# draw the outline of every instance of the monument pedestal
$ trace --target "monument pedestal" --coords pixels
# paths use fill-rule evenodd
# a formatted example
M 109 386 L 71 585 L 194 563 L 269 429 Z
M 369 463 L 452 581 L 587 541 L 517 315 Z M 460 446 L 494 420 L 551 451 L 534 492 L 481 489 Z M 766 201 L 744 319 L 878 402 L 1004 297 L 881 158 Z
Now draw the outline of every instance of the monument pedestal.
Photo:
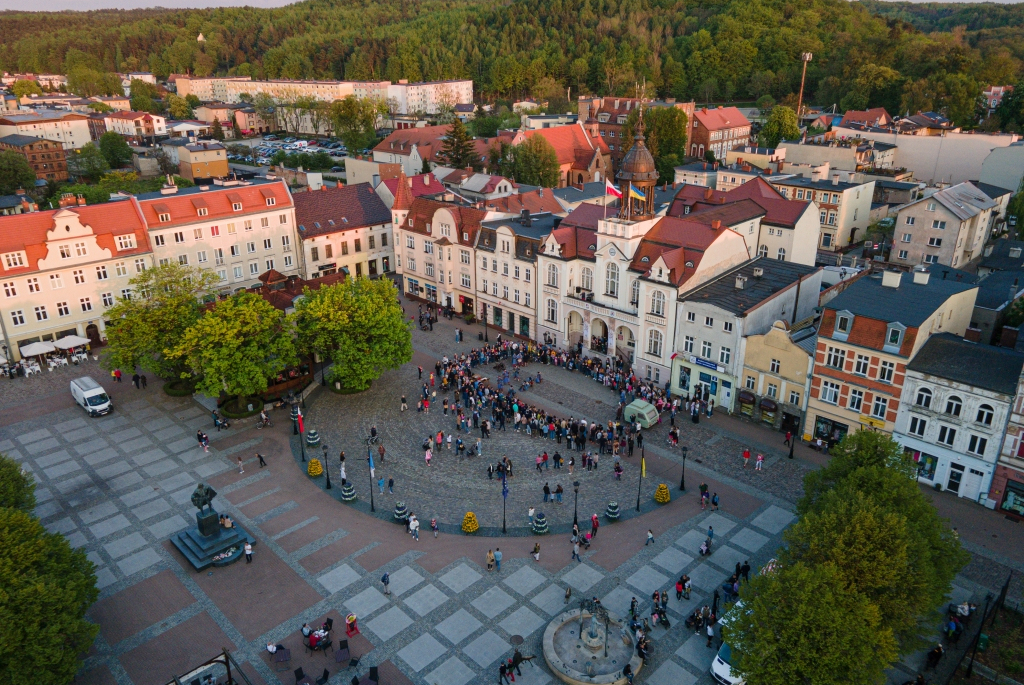
M 197 526 L 181 531 L 171 538 L 171 542 L 184 555 L 198 572 L 212 566 L 226 566 L 243 557 L 245 543 L 256 544 L 256 539 L 236 524 L 231 529 L 220 527 L 219 522 L 219 514 L 211 508 L 196 514 Z

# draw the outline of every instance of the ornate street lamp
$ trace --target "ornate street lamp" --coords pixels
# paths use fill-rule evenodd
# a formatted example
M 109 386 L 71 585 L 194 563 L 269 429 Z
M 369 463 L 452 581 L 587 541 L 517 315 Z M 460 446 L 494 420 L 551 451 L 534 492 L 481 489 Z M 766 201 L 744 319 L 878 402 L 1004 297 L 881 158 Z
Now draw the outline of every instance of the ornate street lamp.
M 578 494 L 580 486 L 580 482 L 575 480 L 573 484 L 574 494 L 574 517 L 573 521 L 574 527 L 578 525 Z

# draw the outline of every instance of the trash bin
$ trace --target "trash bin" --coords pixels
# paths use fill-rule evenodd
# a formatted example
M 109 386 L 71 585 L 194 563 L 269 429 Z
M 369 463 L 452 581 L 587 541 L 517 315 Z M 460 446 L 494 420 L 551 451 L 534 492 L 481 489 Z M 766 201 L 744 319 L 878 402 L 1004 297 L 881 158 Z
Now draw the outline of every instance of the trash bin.
M 989 636 L 983 633 L 979 636 L 978 645 L 978 649 L 983 652 L 987 651 L 989 644 Z
M 483 333 L 478 333 L 478 340 L 481 341 L 483 340 Z

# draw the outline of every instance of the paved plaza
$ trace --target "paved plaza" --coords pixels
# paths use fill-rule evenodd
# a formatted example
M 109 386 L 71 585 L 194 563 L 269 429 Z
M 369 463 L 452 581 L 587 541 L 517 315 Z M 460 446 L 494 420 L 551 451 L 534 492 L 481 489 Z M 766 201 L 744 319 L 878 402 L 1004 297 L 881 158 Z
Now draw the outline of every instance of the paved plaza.
M 253 683 L 293 683 L 295 667 L 317 677 L 328 667 L 333 684 L 348 683 L 355 673 L 326 654 L 303 651 L 298 628 L 333 618 L 337 640 L 347 614 L 356 613 L 362 633 L 349 641 L 362 675 L 370 665 L 379 665 L 383 682 L 447 685 L 495 682 L 499 660 L 511 656 L 513 635 L 524 637 L 523 653 L 539 655 L 544 625 L 564 609 L 567 588 L 575 600 L 596 596 L 621 616 L 635 595 L 646 612 L 652 591 L 669 590 L 671 630 L 654 629 L 654 647 L 636 682 L 669 685 L 712 682 L 708 669 L 715 650 L 684 628 L 683 618 L 725 581 L 737 562 L 748 560 L 756 570 L 773 556 L 791 522 L 802 475 L 816 466 L 809 458 L 786 459 L 779 439 L 759 475 L 736 462 L 744 443 L 768 451 L 778 434 L 729 431 L 719 418 L 684 427 L 684 443 L 690 444 L 686 495 L 679 494 L 680 453 L 665 446 L 665 425 L 651 432 L 644 500 L 659 482 L 670 484 L 673 502 L 616 524 L 605 522 L 582 563 L 570 560 L 571 547 L 564 532 L 542 537 L 482 537 L 443 532 L 436 540 L 425 526 L 432 515 L 454 527 L 471 505 L 485 527 L 500 526 L 501 489 L 475 463 L 442 454 L 427 474 L 418 446 L 435 415 L 398 414 L 398 396 L 416 382 L 416 363 L 430 369 L 436 356 L 454 349 L 443 321 L 434 333 L 414 333 L 415 363 L 388 374 L 367 394 L 341 397 L 319 389 L 308 399 L 307 425 L 320 430 L 330 450 L 334 489 L 306 476 L 286 412 L 273 412 L 274 428 L 257 431 L 247 419 L 218 434 L 206 410 L 191 398 L 170 398 L 154 380 L 144 392 L 125 384 L 110 388 L 117 409 L 108 417 L 89 419 L 67 399 L 67 378 L 43 375 L 33 392 L 18 384 L 13 402 L 0 385 L 0 449 L 17 460 L 37 478 L 38 515 L 49 530 L 62 533 L 96 564 L 101 596 L 89 615 L 102 629 L 77 681 L 85 684 L 160 685 L 227 647 Z M 258 538 L 253 561 L 196 574 L 167 540 L 196 519 L 189 497 L 200 480 L 218 491 L 214 506 Z M 395 452 L 396 493 L 378 497 L 376 506 L 387 513 L 402 499 L 425 523 L 418 543 L 400 525 L 364 514 L 369 485 L 361 439 L 372 420 Z M 529 401 L 590 420 L 607 420 L 614 410 L 614 395 L 579 375 L 539 366 L 547 379 Z M 535 473 L 515 449 L 533 454 L 541 440 L 513 435 L 498 437 L 518 467 L 508 502 L 509 525 L 522 528 L 528 505 L 542 506 L 540 488 L 555 472 Z M 611 477 L 609 458 L 596 473 L 581 473 L 580 514 L 600 513 L 613 496 L 624 510 L 634 508 L 638 466 L 634 457 L 621 484 Z M 957 580 L 953 598 L 980 597 L 997 582 L 988 550 L 972 542 L 975 560 Z M 347 451 L 350 476 L 359 491 L 358 507 L 338 502 L 337 451 Z M 701 511 L 694 492 L 702 479 L 723 497 L 721 511 Z M 516 680 L 527 685 L 557 682 L 539 657 Z M 288 669 L 277 671 L 264 648 L 269 641 L 292 649 Z M 677 601 L 671 587 L 682 572 L 691 575 L 695 589 L 690 601 Z M 571 520 L 571 497 L 562 506 L 543 509 L 557 526 Z M 486 552 L 499 546 L 504 556 L 500 573 L 485 570 Z M 710 525 L 716 530 L 714 554 L 701 558 L 697 550 Z M 892 672 L 890 682 L 904 682 L 918 664 L 914 656 Z M 210 452 L 203 452 L 194 437 L 200 427 L 211 436 Z M 391 576 L 390 597 L 378 581 L 386 570 Z M 542 545 L 539 563 L 529 555 L 535 541 Z M 259 469 L 255 451 L 266 455 L 269 466 Z M 110 385 L 95 365 L 84 370 Z M 654 545 L 644 545 L 648 528 L 655 533 Z

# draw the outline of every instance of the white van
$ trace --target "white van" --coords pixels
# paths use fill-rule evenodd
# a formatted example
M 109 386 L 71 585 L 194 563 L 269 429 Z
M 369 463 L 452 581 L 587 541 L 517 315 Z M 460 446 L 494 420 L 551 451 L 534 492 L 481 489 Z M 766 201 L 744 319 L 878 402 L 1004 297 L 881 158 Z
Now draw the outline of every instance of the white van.
M 731 673 L 731 648 L 724 640 L 712 663 L 710 671 L 715 681 L 724 685 L 744 685 L 745 681 Z M 729 623 L 732 617 L 742 610 L 742 602 L 737 602 L 718 622 L 720 629 Z
M 99 416 L 109 413 L 113 407 L 110 399 L 103 387 L 90 377 L 82 377 L 71 381 L 70 386 L 71 393 L 76 402 L 92 416 Z

